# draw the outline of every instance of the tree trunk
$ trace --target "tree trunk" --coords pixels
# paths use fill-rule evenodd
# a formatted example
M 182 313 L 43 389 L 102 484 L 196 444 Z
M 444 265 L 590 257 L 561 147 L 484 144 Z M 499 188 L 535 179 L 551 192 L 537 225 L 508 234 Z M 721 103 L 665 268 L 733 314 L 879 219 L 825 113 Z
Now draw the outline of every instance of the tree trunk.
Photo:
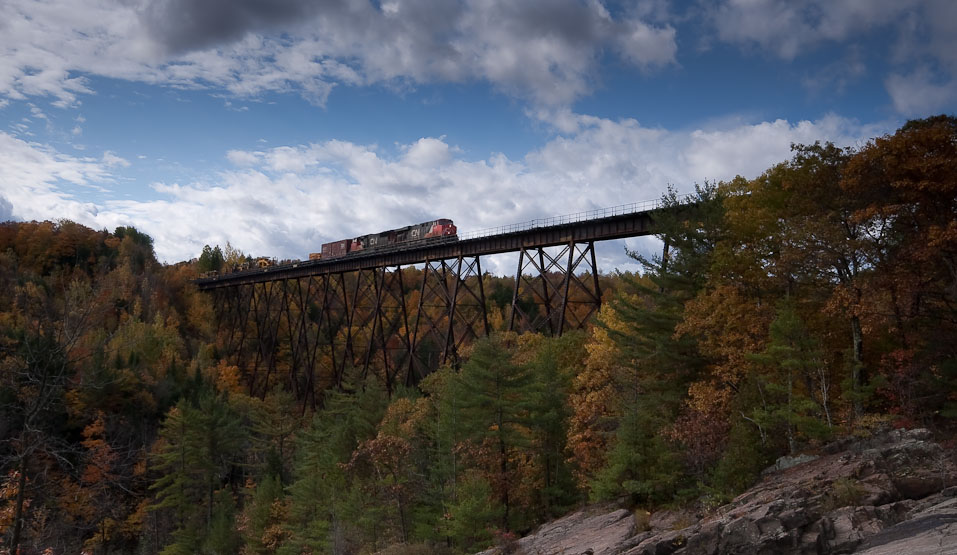
M 25 455 L 20 458 L 17 496 L 15 502 L 14 523 L 13 536 L 12 534 L 10 553 L 14 554 L 19 553 L 18 548 L 21 538 L 23 519 L 24 521 L 23 509 L 25 498 L 26 474 L 26 457 Z
M 787 408 L 786 431 L 788 444 L 789 454 L 793 456 L 796 451 L 796 443 L 794 427 L 792 420 L 794 415 L 793 410 L 793 384 L 792 373 L 789 371 L 787 375 L 787 384 L 788 388 L 787 399 Z
M 503 485 L 502 494 L 502 501 L 504 508 L 502 527 L 504 531 L 508 531 L 509 511 L 509 504 L 507 466 L 507 449 L 504 441 L 500 439 L 499 445 L 500 449 L 500 469 L 502 476 Z
M 861 416 L 863 412 L 862 392 L 866 379 L 862 358 L 863 344 L 862 330 L 859 316 L 853 315 L 850 320 L 852 332 L 853 350 L 852 385 L 854 396 L 853 404 L 854 414 L 857 417 Z

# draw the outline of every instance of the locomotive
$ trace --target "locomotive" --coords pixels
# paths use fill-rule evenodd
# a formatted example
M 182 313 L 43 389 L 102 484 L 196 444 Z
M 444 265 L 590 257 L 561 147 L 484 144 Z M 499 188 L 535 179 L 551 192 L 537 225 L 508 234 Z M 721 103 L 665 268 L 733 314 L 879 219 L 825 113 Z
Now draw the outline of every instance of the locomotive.
M 361 251 L 366 251 L 406 245 L 407 244 L 445 239 L 453 239 L 457 237 L 457 229 L 451 219 L 439 219 L 379 233 L 366 235 L 350 239 L 345 239 L 321 245 L 321 261 L 344 256 Z

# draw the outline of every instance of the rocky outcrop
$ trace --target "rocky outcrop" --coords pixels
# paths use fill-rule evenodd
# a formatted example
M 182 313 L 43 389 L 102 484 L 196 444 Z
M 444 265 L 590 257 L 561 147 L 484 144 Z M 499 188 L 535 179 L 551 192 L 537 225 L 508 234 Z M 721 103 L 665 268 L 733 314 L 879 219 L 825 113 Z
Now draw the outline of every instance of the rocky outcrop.
M 957 553 L 957 486 L 957 468 L 948 453 L 935 443 L 926 429 L 888 431 L 867 440 L 846 441 L 830 445 L 821 456 L 781 461 L 767 472 L 761 482 L 726 505 L 708 514 L 668 512 L 652 514 L 647 531 L 638 531 L 633 513 L 625 510 L 579 512 L 545 525 L 517 543 L 516 552 L 532 554 L 601 554 L 624 553 L 630 555 L 798 554 L 865 553 L 869 555 Z
M 635 518 L 631 511 L 620 509 L 607 512 L 593 508 L 586 511 L 580 511 L 539 527 L 535 535 L 520 539 L 517 543 L 517 553 L 587 553 L 591 555 L 614 555 L 621 552 L 621 548 L 635 535 Z

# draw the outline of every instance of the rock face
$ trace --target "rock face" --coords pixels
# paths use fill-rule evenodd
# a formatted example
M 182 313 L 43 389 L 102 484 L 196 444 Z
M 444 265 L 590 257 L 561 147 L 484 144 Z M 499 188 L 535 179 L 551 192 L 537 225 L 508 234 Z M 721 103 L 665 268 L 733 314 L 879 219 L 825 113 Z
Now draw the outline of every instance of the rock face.
M 589 553 L 593 555 L 612 555 L 620 553 L 622 545 L 635 534 L 635 520 L 631 511 L 619 509 L 608 513 L 589 511 L 580 511 L 540 527 L 534 536 L 523 538 L 517 542 L 519 552 L 532 553 Z
M 648 531 L 637 531 L 633 514 L 626 510 L 579 512 L 542 526 L 535 533 L 518 541 L 515 553 L 572 555 L 625 553 L 629 555 L 806 554 L 864 553 L 868 555 L 915 554 L 957 554 L 957 466 L 926 429 L 888 431 L 864 441 L 847 441 L 830 445 L 822 456 L 801 461 L 785 460 L 767 471 L 762 482 L 710 514 L 664 512 L 652 515 Z

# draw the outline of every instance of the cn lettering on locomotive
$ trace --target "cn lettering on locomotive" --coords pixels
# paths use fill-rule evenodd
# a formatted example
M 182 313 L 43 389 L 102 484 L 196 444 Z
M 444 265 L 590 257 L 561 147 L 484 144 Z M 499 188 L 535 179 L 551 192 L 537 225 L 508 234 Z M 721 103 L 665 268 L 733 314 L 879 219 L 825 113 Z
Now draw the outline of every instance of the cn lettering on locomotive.
M 451 219 L 440 219 L 432 221 L 374 234 L 322 244 L 321 255 L 322 260 L 344 256 L 354 252 L 405 246 L 418 242 L 426 242 L 442 240 L 455 240 L 457 236 L 457 229 Z

